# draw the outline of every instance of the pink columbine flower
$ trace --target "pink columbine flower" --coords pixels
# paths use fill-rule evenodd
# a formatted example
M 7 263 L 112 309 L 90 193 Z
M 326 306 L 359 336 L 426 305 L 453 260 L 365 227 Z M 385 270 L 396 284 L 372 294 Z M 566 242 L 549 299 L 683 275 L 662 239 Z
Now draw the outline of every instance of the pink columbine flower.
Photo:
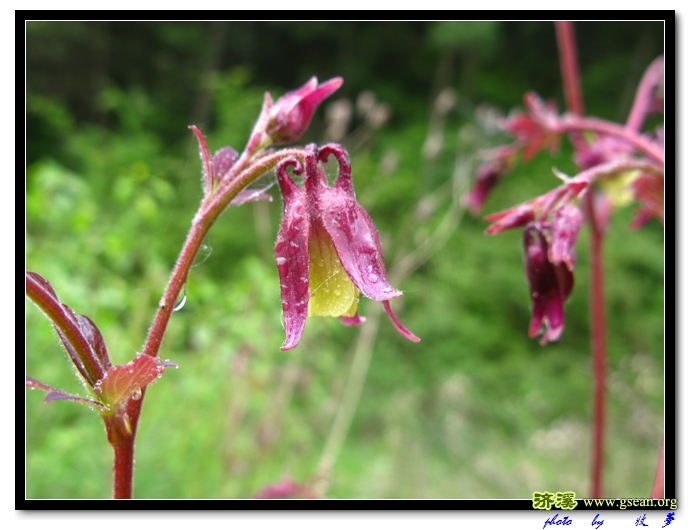
M 532 306 L 532 318 L 528 333 L 530 338 L 536 337 L 544 324 L 545 331 L 540 342 L 543 345 L 550 341 L 556 341 L 560 336 L 564 327 L 564 315 L 563 306 L 572 289 L 574 281 L 573 275 L 564 262 L 556 265 L 549 261 L 548 254 L 549 246 L 543 232 L 542 224 L 534 222 L 527 225 L 524 230 L 525 268 L 531 296 Z
M 277 178 L 283 198 L 283 216 L 275 247 L 275 254 L 280 280 L 283 315 L 286 338 L 281 350 L 293 349 L 299 342 L 308 316 L 336 316 L 346 325 L 357 325 L 365 320 L 356 313 L 360 292 L 369 298 L 383 302 L 384 308 L 397 330 L 406 338 L 412 341 L 421 340 L 401 324 L 390 308 L 389 300 L 404 294 L 388 285 L 377 232 L 368 214 L 356 201 L 351 179 L 351 168 L 348 155 L 339 144 L 328 144 L 319 148 L 313 143 L 306 147 L 305 165 L 295 158 L 284 159 L 277 167 Z M 330 188 L 319 162 L 325 162 L 332 153 L 339 163 L 338 177 Z M 304 191 L 286 173 L 291 165 L 296 176 L 306 173 Z
M 266 133 L 270 136 L 274 145 L 286 144 L 296 141 L 304 132 L 308 126 L 317 107 L 322 101 L 342 85 L 344 79 L 337 77 L 329 80 L 317 86 L 317 77 L 312 77 L 304 86 L 279 98 L 271 107 Z

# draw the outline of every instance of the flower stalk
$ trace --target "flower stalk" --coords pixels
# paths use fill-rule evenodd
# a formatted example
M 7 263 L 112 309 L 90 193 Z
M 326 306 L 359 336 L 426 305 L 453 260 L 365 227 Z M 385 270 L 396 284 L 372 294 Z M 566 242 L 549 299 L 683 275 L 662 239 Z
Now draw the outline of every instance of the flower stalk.
M 271 145 L 294 142 L 306 129 L 317 106 L 343 83 L 341 78 L 334 78 L 318 86 L 314 77 L 305 86 L 278 99 L 274 105 L 269 94 L 265 95 L 263 107 L 243 153 L 239 157 L 231 147 L 220 148 L 211 158 L 205 138 L 197 127 L 189 126 L 198 139 L 203 172 L 202 189 L 204 195 L 160 301 L 140 355 L 125 365 L 111 366 L 100 331 L 87 316 L 75 314 L 66 304 L 61 304 L 49 283 L 38 274 L 30 272 L 26 273 L 26 293 L 52 322 L 87 388 L 96 399 L 71 395 L 27 377 L 25 386 L 47 391 L 46 401 L 63 399 L 89 405 L 99 411 L 105 424 L 108 441 L 114 450 L 113 479 L 113 497 L 117 499 L 132 498 L 134 441 L 147 386 L 174 363 L 156 358 L 177 299 L 187 280 L 190 269 L 208 231 L 228 205 L 269 197 L 261 191 L 245 190 L 251 183 L 286 158 L 304 164 L 304 149 L 290 148 L 267 154 L 265 149 Z
M 590 229 L 590 327 L 594 386 L 591 476 L 590 497 L 599 498 L 602 492 L 602 476 L 605 420 L 606 343 L 605 303 L 603 289 L 602 241 L 604 229 L 596 212 L 594 191 L 590 186 L 584 197 L 584 210 Z M 571 119 L 576 125 L 583 125 L 590 130 L 599 128 L 599 133 L 621 128 L 594 119 L 580 120 L 583 110 L 582 98 L 579 88 L 579 73 L 577 67 L 575 39 L 571 21 L 556 22 L 559 49 L 568 109 L 579 117 Z M 621 134 L 632 144 L 654 159 L 657 154 L 655 148 L 649 149 L 645 142 L 640 146 L 640 135 L 628 135 L 624 127 Z M 663 165 L 663 152 L 660 161 Z

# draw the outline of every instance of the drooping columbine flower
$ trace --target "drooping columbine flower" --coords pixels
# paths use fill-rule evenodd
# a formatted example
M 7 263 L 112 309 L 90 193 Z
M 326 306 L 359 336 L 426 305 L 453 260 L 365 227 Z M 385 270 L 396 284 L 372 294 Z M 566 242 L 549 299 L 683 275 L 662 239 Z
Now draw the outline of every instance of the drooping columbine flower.
M 287 144 L 295 141 L 301 136 L 308 126 L 317 107 L 322 101 L 342 85 L 344 79 L 337 77 L 329 80 L 317 86 L 317 77 L 312 77 L 304 86 L 279 98 L 271 107 L 266 132 L 271 138 L 273 145 Z
M 356 201 L 351 179 L 351 167 L 347 153 L 337 144 L 328 144 L 319 148 L 313 143 L 306 147 L 305 165 L 295 158 L 284 159 L 277 167 L 278 182 L 283 196 L 283 216 L 276 243 L 275 252 L 281 287 L 281 295 L 286 338 L 281 350 L 293 349 L 298 343 L 303 331 L 307 316 L 336 316 L 346 325 L 357 325 L 365 320 L 356 313 L 360 291 L 369 298 L 383 302 L 384 308 L 397 330 L 407 339 L 414 341 L 420 340 L 402 325 L 392 311 L 388 301 L 403 294 L 388 284 L 377 232 L 368 214 Z M 340 165 L 333 187 L 329 187 L 319 162 L 325 162 L 332 153 Z M 286 173 L 291 165 L 296 176 L 306 172 L 304 191 Z
M 564 261 L 556 265 L 549 261 L 549 246 L 543 232 L 543 227 L 539 222 L 528 223 L 524 230 L 525 268 L 530 291 L 532 306 L 532 317 L 528 334 L 530 338 L 536 337 L 544 324 L 545 331 L 540 343 L 543 345 L 550 341 L 556 341 L 560 336 L 564 327 L 564 315 L 563 306 L 572 289 L 574 281 L 573 275 Z

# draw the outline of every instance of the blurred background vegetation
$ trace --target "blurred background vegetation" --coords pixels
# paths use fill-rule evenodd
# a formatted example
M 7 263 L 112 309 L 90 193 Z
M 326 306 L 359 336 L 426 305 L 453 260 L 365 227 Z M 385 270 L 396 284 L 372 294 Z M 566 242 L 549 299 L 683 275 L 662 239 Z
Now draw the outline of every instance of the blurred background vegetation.
M 199 150 L 187 124 L 197 124 L 207 136 L 212 151 L 229 144 L 241 151 L 267 89 L 275 98 L 315 75 L 322 81 L 339 74 L 346 82 L 319 110 L 302 142 L 338 140 L 350 151 L 357 195 L 378 227 L 393 285 L 406 293 L 393 304 L 404 324 L 423 339 L 418 345 L 404 340 L 380 313 L 380 304 L 363 299 L 361 313 L 371 318 L 361 330 L 341 326 L 336 319 L 310 318 L 298 349 L 283 353 L 277 273 L 272 251 L 281 211 L 280 199 L 228 209 L 211 231 L 186 286 L 186 306 L 173 315 L 160 355 L 179 363 L 147 392 L 136 445 L 135 496 L 140 498 L 247 497 L 287 476 L 331 498 L 530 498 L 533 491 L 571 491 L 588 495 L 591 383 L 588 323 L 588 234 L 584 227 L 579 238 L 575 290 L 566 307 L 566 328 L 560 341 L 543 347 L 527 337 L 530 309 L 519 231 L 485 237 L 486 221 L 466 215 L 459 199 L 468 188 L 481 151 L 509 141 L 497 128 L 497 118 L 518 107 L 528 89 L 563 103 L 553 24 L 542 22 L 307 22 L 186 23 L 30 22 L 26 25 L 27 90 L 26 267 L 48 278 L 63 302 L 94 320 L 103 333 L 114 363 L 126 363 L 141 347 L 156 306 L 201 197 Z M 649 495 L 663 426 L 663 228 L 655 221 L 632 233 L 627 227 L 634 207 L 616 210 L 604 245 L 609 355 L 605 497 L 641 497 Z M 98 415 L 66 401 L 43 405 L 41 392 L 26 392 L 26 497 L 36 498 L 110 497 L 111 453 Z M 663 23 L 576 23 L 586 113 L 624 122 L 643 69 L 663 51 Z M 47 319 L 26 302 L 27 375 L 64 390 L 84 394 Z M 557 186 L 551 167 L 574 174 L 568 142 L 554 159 L 544 152 L 506 178 L 487 202 L 484 214 L 506 208 Z

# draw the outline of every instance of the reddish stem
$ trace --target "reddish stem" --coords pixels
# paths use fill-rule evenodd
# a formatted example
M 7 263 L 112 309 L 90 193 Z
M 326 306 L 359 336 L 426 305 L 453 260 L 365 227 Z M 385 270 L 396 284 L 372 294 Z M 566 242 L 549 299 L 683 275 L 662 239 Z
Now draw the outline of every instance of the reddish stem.
M 664 498 L 664 464 L 665 460 L 664 447 L 664 440 L 662 435 L 661 445 L 660 449 L 657 467 L 654 482 L 651 493 L 651 498 Z
M 133 462 L 134 446 L 134 436 L 131 436 L 129 440 L 123 443 L 112 445 L 114 452 L 114 458 L 113 473 L 114 477 L 113 486 L 113 499 L 132 499 Z
M 647 138 L 636 132 L 614 123 L 595 118 L 570 117 L 566 116 L 555 125 L 552 132 L 557 132 L 564 133 L 578 131 L 592 131 L 611 136 L 617 137 L 626 141 L 643 154 L 663 166 L 664 162 L 664 153 L 663 148 Z
M 580 88 L 576 46 L 572 22 L 568 21 L 556 21 L 555 23 L 559 50 L 560 54 L 560 64 L 564 85 L 564 89 L 567 107 L 572 112 L 580 116 L 584 115 L 584 108 Z
M 649 105 L 653 90 L 663 77 L 664 71 L 664 57 L 662 56 L 651 63 L 647 69 L 638 87 L 633 105 L 626 124 L 626 128 L 633 131 L 638 131 L 641 127 L 648 113 Z
M 594 381 L 592 458 L 591 467 L 591 497 L 599 498 L 601 494 L 603 455 L 606 364 L 605 319 L 603 285 L 602 240 L 604 225 L 599 225 L 596 213 L 594 192 L 591 187 L 586 193 L 584 199 L 584 206 L 591 230 L 590 247 L 590 295 L 591 343 Z M 571 22 L 556 22 L 557 34 L 566 99 L 569 110 L 579 116 L 570 120 L 570 132 L 580 130 L 602 128 L 606 131 L 615 128 L 617 135 L 628 135 L 624 128 L 600 120 L 579 118 L 583 112 L 579 83 L 574 35 Z M 632 143 L 637 146 L 638 138 L 635 134 Z M 663 165 L 663 152 L 660 160 Z
M 606 327 L 604 306 L 602 244 L 603 226 L 599 226 L 594 203 L 594 192 L 590 189 L 584 197 L 585 209 L 591 232 L 590 241 L 590 317 L 592 360 L 594 383 L 593 412 L 593 428 L 591 474 L 591 490 L 590 497 L 601 498 L 604 437 L 605 411 L 606 350 Z
M 103 420 L 106 428 L 107 438 L 113 449 L 114 453 L 113 476 L 113 498 L 118 499 L 130 499 L 132 495 L 132 485 L 133 471 L 134 433 L 130 424 L 126 413 L 116 413 L 112 415 L 104 415 Z
M 254 180 L 277 165 L 280 160 L 290 156 L 303 157 L 303 149 L 285 149 L 259 159 L 249 164 L 250 157 L 244 153 L 226 179 L 230 181 L 230 185 L 221 185 L 215 193 L 206 196 L 192 222 L 191 227 L 160 302 L 141 353 L 156 357 L 178 296 L 187 280 L 187 276 L 207 232 L 233 198 Z M 114 491 L 117 498 L 131 498 L 132 488 L 132 476 L 134 441 L 142 406 L 146 392 L 145 387 L 139 400 L 130 399 L 127 404 L 126 413 L 128 420 L 127 433 L 122 437 L 126 439 L 123 443 L 111 441 L 115 454 L 114 475 Z

